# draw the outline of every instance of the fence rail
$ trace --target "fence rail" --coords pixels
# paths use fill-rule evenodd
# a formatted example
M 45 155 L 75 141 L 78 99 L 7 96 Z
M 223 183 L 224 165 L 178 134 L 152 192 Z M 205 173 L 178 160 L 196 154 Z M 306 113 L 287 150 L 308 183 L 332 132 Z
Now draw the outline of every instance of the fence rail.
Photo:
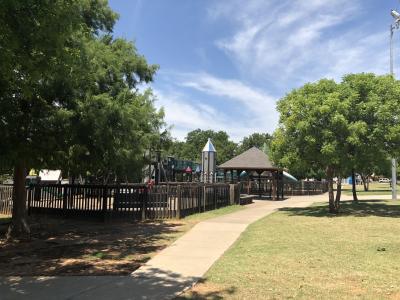
M 328 191 L 328 184 L 327 182 L 319 181 L 300 181 L 296 182 L 290 182 L 284 183 L 284 194 L 288 196 L 299 195 L 315 195 L 322 194 Z
M 324 193 L 328 191 L 328 186 L 327 182 L 317 181 L 298 181 L 296 182 L 284 182 L 282 186 L 282 184 L 278 184 L 278 192 L 282 193 L 282 188 L 283 188 L 283 196 L 306 195 L 315 195 Z M 243 194 L 258 194 L 272 197 L 272 180 L 261 180 L 261 182 L 255 181 L 245 182 L 241 182 L 240 187 L 240 192 Z
M 227 184 L 191 184 L 174 183 L 155 186 L 149 188 L 143 184 L 115 185 L 82 185 L 40 184 L 31 186 L 27 190 L 27 205 L 29 214 L 54 214 L 69 217 L 77 217 L 111 219 L 123 219 L 136 220 L 181 218 L 195 213 L 202 212 L 222 207 L 234 203 L 230 199 L 230 192 L 231 186 Z M 12 208 L 12 186 L 0 186 L 0 213 L 11 214 Z

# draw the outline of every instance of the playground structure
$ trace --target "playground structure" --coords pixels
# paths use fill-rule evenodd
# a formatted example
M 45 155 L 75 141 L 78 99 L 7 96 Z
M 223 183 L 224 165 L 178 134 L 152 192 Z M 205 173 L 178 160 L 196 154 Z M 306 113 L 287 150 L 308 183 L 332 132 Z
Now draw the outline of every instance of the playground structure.
M 144 181 L 147 182 L 154 180 L 155 185 L 164 182 L 195 182 L 212 183 L 216 182 L 217 171 L 216 160 L 216 150 L 210 138 L 209 138 L 202 151 L 202 160 L 201 164 L 190 160 L 179 159 L 169 155 L 165 160 L 161 160 L 161 151 L 157 151 L 155 156 L 148 168 L 148 175 Z
M 27 205 L 29 213 L 54 214 L 70 217 L 93 217 L 108 220 L 116 218 L 125 218 L 132 220 L 179 218 L 195 213 L 207 211 L 228 205 L 249 203 L 241 199 L 260 197 L 267 197 L 273 200 L 283 199 L 285 195 L 312 195 L 326 192 L 328 185 L 324 182 L 310 182 L 298 181 L 282 169 L 274 166 L 264 152 L 254 147 L 217 167 L 215 162 L 216 158 L 216 151 L 210 139 L 203 149 L 202 158 L 202 164 L 187 160 L 180 160 L 173 157 L 168 157 L 162 161 L 159 154 L 156 161 L 152 163 L 151 176 L 157 179 L 154 186 L 144 183 L 136 184 L 66 184 L 46 182 L 33 183 L 28 186 L 27 193 Z M 0 213 L 10 214 L 12 210 L 12 185 L 0 185 Z
M 216 170 L 217 172 L 216 157 L 217 151 L 216 151 L 214 146 L 212 143 L 210 137 L 207 142 L 202 151 L 202 162 L 201 177 L 201 181 L 205 183 L 211 183 L 216 182 Z
M 166 159 L 162 160 L 159 157 L 149 165 L 148 170 L 148 175 L 145 177 L 144 182 L 148 182 L 153 179 L 156 186 L 161 183 L 172 182 L 199 182 L 201 174 L 201 165 L 198 163 L 190 160 L 178 159 L 172 156 L 168 156 Z

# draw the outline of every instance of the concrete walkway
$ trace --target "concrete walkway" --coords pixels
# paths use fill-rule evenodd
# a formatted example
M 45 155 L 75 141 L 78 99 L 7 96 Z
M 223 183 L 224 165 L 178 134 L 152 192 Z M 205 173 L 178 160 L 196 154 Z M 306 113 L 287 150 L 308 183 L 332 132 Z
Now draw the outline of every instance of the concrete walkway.
M 257 200 L 252 204 L 248 205 L 244 210 L 200 222 L 187 233 L 154 257 L 130 276 L 81 276 L 59 277 L 24 277 L 0 278 L 0 299 L 94 299 L 98 300 L 105 299 L 171 299 L 197 282 L 220 256 L 233 244 L 248 225 L 280 208 L 289 207 L 305 207 L 315 202 L 327 201 L 327 194 L 314 196 L 293 197 L 287 200 L 274 202 L 265 200 Z M 376 199 L 389 198 L 390 196 L 381 197 L 376 195 Z M 343 200 L 351 199 L 351 197 L 343 195 Z

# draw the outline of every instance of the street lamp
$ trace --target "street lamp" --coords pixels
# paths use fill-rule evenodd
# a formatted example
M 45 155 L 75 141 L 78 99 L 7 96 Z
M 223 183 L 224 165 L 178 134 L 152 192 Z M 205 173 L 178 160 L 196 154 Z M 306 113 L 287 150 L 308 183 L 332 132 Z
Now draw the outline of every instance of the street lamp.
M 398 22 L 398 21 L 400 18 L 400 13 L 396 12 L 398 11 L 392 9 L 391 12 L 392 17 Z
M 400 25 L 400 13 L 395 10 L 391 9 L 391 14 L 394 19 L 394 23 L 390 25 L 390 73 L 394 78 L 394 70 L 393 39 L 394 31 L 395 29 L 399 29 Z M 396 169 L 397 165 L 397 162 L 395 158 L 391 158 L 392 170 L 392 200 L 396 200 L 397 198 L 397 173 Z

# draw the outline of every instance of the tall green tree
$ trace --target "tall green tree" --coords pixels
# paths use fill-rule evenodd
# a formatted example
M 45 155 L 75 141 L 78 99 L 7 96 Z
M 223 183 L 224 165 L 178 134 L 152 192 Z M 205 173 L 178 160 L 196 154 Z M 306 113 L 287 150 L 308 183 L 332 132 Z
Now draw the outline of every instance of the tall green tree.
M 347 117 L 349 125 L 349 136 L 347 140 L 348 149 L 347 155 L 352 174 L 358 172 L 363 179 L 365 189 L 368 189 L 369 176 L 375 172 L 379 172 L 384 168 L 389 168 L 387 163 L 389 155 L 392 149 L 391 143 L 396 144 L 395 140 L 387 134 L 389 130 L 388 125 L 382 117 L 381 112 L 386 110 L 388 106 L 393 107 L 399 96 L 397 87 L 398 83 L 390 76 L 377 76 L 371 73 L 361 73 L 359 74 L 351 74 L 344 76 L 340 85 L 342 97 L 350 103 L 350 110 Z M 396 108 L 391 108 L 394 109 L 388 117 L 392 122 L 396 122 Z M 353 180 L 353 199 L 357 200 L 355 184 Z
M 9 232 L 10 237 L 30 233 L 26 218 L 25 176 L 28 168 L 62 167 L 72 173 L 88 173 L 102 176 L 130 174 L 128 169 L 137 166 L 143 154 L 143 149 L 158 137 L 162 121 L 163 112 L 154 110 L 152 92 L 138 93 L 137 88 L 138 83 L 151 81 L 157 67 L 148 64 L 144 58 L 138 54 L 132 44 L 121 39 L 113 39 L 110 34 L 117 17 L 105 0 L 33 0 L 21 1 L 5 0 L 0 7 L 0 132 L 2 139 L 0 146 L 0 161 L 3 168 L 13 167 L 15 192 L 12 223 Z
M 389 75 L 385 76 L 381 76 L 377 77 L 377 82 L 375 90 L 376 94 L 380 96 L 382 103 L 381 105 L 377 107 L 376 116 L 377 114 L 378 125 L 375 130 L 375 135 L 382 137 L 383 140 L 381 144 L 384 150 L 388 153 L 389 157 L 400 158 L 400 107 L 399 103 L 400 95 L 400 82 Z
M 348 174 L 358 172 L 365 175 L 380 169 L 384 166 L 389 156 L 398 157 L 400 142 L 400 109 L 398 103 L 400 96 L 400 84 L 390 76 L 377 76 L 373 74 L 351 74 L 345 76 L 340 84 L 326 80 L 322 80 L 314 84 L 308 84 L 297 90 L 293 91 L 277 103 L 280 114 L 280 125 L 274 136 L 272 147 L 273 159 L 282 166 L 289 167 L 293 173 L 300 172 L 309 172 L 313 170 L 325 170 L 325 176 L 329 183 L 329 206 L 331 212 L 337 213 L 339 209 L 340 193 L 340 185 L 335 199 L 333 192 L 332 183 L 332 176 L 341 177 Z M 353 198 L 357 200 L 355 186 L 353 186 Z
M 255 133 L 243 138 L 243 139 L 239 144 L 237 148 L 237 154 L 240 154 L 255 146 L 261 150 L 263 150 L 264 144 L 269 148 L 271 141 L 272 137 L 270 134 L 266 133 Z
M 144 58 L 139 55 L 132 44 L 122 39 L 114 39 L 107 35 L 97 39 L 91 40 L 86 43 L 87 66 L 85 75 L 86 81 L 81 85 L 82 93 L 85 97 L 77 99 L 77 106 L 73 113 L 71 133 L 66 162 L 69 164 L 64 167 L 71 175 L 87 175 L 105 183 L 111 180 L 140 180 L 144 160 L 143 153 L 159 138 L 160 130 L 163 125 L 163 111 L 157 111 L 154 107 L 154 97 L 150 89 L 141 94 L 135 90 L 138 84 L 142 82 L 149 82 L 156 71 L 156 66 L 148 65 Z
M 333 177 L 342 175 L 346 167 L 346 139 L 348 135 L 348 125 L 346 117 L 349 110 L 349 102 L 341 100 L 338 86 L 334 81 L 323 79 L 316 83 L 308 84 L 291 92 L 279 101 L 277 107 L 280 114 L 279 127 L 274 134 L 271 150 L 273 160 L 280 165 L 296 170 L 307 169 L 324 170 L 329 189 L 329 209 L 331 213 L 339 212 L 340 191 L 335 199 L 333 187 Z
M 63 141 L 64 124 L 68 123 L 69 111 L 71 104 L 71 87 L 77 83 L 73 75 L 82 50 L 81 38 L 103 31 L 110 31 L 117 16 L 110 10 L 105 1 L 44 1 L 36 1 L 32 0 L 22 1 L 5 0 L 0 7 L 0 109 L 1 113 L 0 130 L 2 141 L 0 148 L 1 163 L 14 167 L 14 194 L 13 219 L 9 234 L 30 232 L 26 221 L 26 195 L 24 186 L 27 167 L 40 165 L 45 161 L 55 159 L 54 151 Z
M 227 133 L 223 131 L 219 131 L 207 130 L 196 129 L 188 133 L 185 139 L 185 142 L 175 142 L 175 145 L 171 149 L 171 154 L 181 159 L 186 159 L 196 161 L 201 161 L 201 154 L 205 144 L 207 143 L 208 138 L 212 138 L 211 139 L 217 151 L 217 164 L 220 164 L 234 157 L 237 146 L 235 142 L 231 141 Z

